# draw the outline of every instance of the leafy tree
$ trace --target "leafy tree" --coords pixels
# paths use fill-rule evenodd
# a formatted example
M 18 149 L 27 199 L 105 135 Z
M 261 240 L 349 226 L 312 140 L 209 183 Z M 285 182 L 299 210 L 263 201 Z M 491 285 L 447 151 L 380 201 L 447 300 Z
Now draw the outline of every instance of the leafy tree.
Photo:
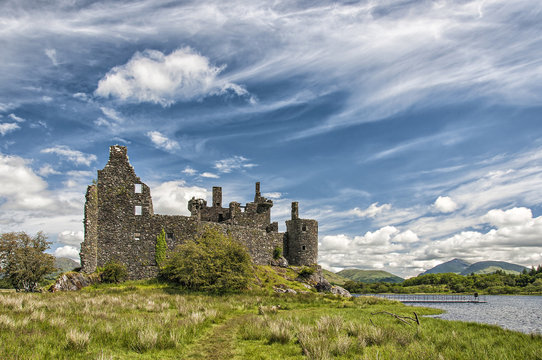
M 247 288 L 253 273 L 251 258 L 247 251 L 243 246 L 224 234 L 215 230 L 207 230 L 202 236 L 194 241 L 188 241 L 176 248 L 165 262 L 165 266 L 161 269 L 160 276 L 165 279 L 177 283 L 187 289 L 208 291 L 218 293 L 240 290 Z
M 158 266 L 160 268 L 162 267 L 166 259 L 166 253 L 167 249 L 166 236 L 165 230 L 162 228 L 161 232 L 157 237 L 157 239 L 155 249 L 155 259 Z
M 30 292 L 39 291 L 39 283 L 45 275 L 56 270 L 54 264 L 54 256 L 44 253 L 45 250 L 49 249 L 51 242 L 47 242 L 47 238 L 43 232 L 38 232 L 33 238 L 24 232 L 12 232 L 0 235 L 0 272 L 11 284 L 18 291 L 23 291 Z
M 100 275 L 100 280 L 105 283 L 119 283 L 124 281 L 127 277 L 127 272 L 126 265 L 113 261 L 109 261 L 103 268 L 99 269 Z

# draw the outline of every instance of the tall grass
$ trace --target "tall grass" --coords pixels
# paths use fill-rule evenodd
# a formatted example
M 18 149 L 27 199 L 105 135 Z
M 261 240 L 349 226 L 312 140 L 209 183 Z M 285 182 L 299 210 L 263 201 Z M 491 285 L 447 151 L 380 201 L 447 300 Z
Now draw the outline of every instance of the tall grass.
M 388 315 L 370 315 L 379 311 L 388 311 L 400 315 L 410 315 L 413 309 L 398 303 L 375 298 L 359 298 L 346 300 L 338 297 L 313 294 L 287 296 L 257 292 L 220 296 L 180 292 L 174 288 L 143 282 L 132 282 L 125 285 L 96 286 L 77 292 L 45 294 L 0 293 L 0 359 L 173 359 L 185 357 L 207 347 L 218 331 L 231 332 L 231 336 L 221 337 L 239 358 L 275 359 L 279 358 L 340 359 L 486 359 L 542 359 L 542 336 L 522 334 L 503 330 L 494 326 L 444 321 L 431 318 L 421 318 L 422 326 L 409 326 Z M 435 309 L 415 309 L 419 315 L 436 314 Z M 214 324 L 231 324 L 231 329 Z

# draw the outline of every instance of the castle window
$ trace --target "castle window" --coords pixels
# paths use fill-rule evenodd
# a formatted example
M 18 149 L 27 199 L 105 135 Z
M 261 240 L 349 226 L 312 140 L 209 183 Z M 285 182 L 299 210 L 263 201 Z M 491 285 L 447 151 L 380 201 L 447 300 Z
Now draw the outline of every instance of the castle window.
M 307 231 L 307 226 L 305 225 L 302 226 L 302 231 L 305 232 Z
M 139 206 L 135 206 L 135 215 L 142 215 L 142 206 L 141 206 L 137 205 Z
M 134 184 L 134 187 L 135 193 L 140 194 L 138 193 L 142 193 L 142 184 Z
M 306 250 L 306 246 L 304 245 L 302 245 L 302 250 L 305 251 Z
M 134 233 L 134 239 L 135 241 L 139 241 L 140 239 L 140 233 Z
M 174 234 L 172 233 L 167 233 L 166 235 L 166 239 L 169 240 L 173 240 L 174 238 Z

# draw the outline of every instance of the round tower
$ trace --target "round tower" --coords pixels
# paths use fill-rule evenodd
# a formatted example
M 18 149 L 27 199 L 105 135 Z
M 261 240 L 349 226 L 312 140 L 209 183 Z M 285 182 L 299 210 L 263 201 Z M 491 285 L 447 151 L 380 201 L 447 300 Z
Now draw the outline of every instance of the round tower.
M 318 223 L 316 220 L 308 219 L 300 219 L 298 212 L 298 202 L 292 202 L 292 215 L 291 220 L 286 221 L 287 232 L 285 241 L 284 252 L 287 259 L 290 265 L 301 266 L 309 266 L 317 264 L 318 250 Z

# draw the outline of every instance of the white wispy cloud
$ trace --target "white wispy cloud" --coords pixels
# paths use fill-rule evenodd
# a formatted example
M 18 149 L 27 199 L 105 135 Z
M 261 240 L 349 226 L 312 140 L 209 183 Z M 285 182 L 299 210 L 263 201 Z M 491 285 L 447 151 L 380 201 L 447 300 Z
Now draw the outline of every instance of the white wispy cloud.
M 38 170 L 38 174 L 45 177 L 49 175 L 57 175 L 61 173 L 57 171 L 49 164 L 45 164 Z
M 156 50 L 146 50 L 142 52 L 137 52 L 126 64 L 114 67 L 99 82 L 95 92 L 98 96 L 107 97 L 112 96 L 128 102 L 150 102 L 168 106 L 178 101 L 185 101 L 202 98 L 211 95 L 218 95 L 230 92 L 240 96 L 248 93 L 242 86 L 222 80 L 217 76 L 223 71 L 224 66 L 211 66 L 209 59 L 199 54 L 189 47 L 185 47 L 174 51 L 168 55 Z
M 378 206 L 378 202 L 374 203 L 372 203 L 367 209 L 363 210 L 362 210 L 358 208 L 357 207 L 349 211 L 349 213 L 361 218 L 367 217 L 371 218 L 375 218 L 375 217 L 383 212 L 387 211 L 391 209 L 391 204 L 383 204 L 380 206 Z
M 216 174 L 209 172 L 204 172 L 200 174 L 201 177 L 208 178 L 218 178 L 220 177 Z
M 26 120 L 20 117 L 15 115 L 15 114 L 12 113 L 7 116 L 14 121 L 21 123 L 26 121 Z
M 44 53 L 51 61 L 54 66 L 57 66 L 58 64 L 56 50 L 54 49 L 45 49 Z
M 245 169 L 252 168 L 258 165 L 252 163 L 248 163 L 249 159 L 242 156 L 232 156 L 232 157 L 216 161 L 214 166 L 219 172 L 224 173 L 230 173 L 235 170 Z
M 181 172 L 188 175 L 193 176 L 197 174 L 197 171 L 189 166 L 186 166 L 184 170 Z
M 69 147 L 62 145 L 58 145 L 53 147 L 52 147 L 41 150 L 41 153 L 46 153 L 46 154 L 50 153 L 55 154 L 62 157 L 71 162 L 78 164 L 89 166 L 92 162 L 96 161 L 97 157 L 92 154 L 86 154 L 80 151 L 71 149 Z
M 150 131 L 145 134 L 149 137 L 152 142 L 156 147 L 167 151 L 170 152 L 180 149 L 180 146 L 178 142 L 174 140 L 169 139 L 169 138 L 158 131 Z
M 18 129 L 20 129 L 20 127 L 18 124 L 14 123 L 0 123 L 0 134 L 3 136 Z

